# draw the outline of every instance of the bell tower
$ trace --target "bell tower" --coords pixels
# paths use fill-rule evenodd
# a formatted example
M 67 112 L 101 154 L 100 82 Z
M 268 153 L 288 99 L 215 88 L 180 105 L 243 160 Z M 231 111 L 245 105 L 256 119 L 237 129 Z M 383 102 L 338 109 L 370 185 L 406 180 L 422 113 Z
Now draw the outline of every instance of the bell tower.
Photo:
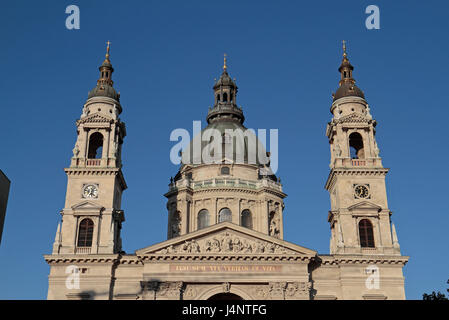
M 339 87 L 333 97 L 333 102 L 330 109 L 332 120 L 327 124 L 326 134 L 329 140 L 331 157 L 330 162 L 330 172 L 325 188 L 329 191 L 331 202 L 331 209 L 328 215 L 331 230 L 330 249 L 330 254 L 377 254 L 400 255 L 400 250 L 395 228 L 391 221 L 392 212 L 388 208 L 385 179 L 388 169 L 383 167 L 376 139 L 376 122 L 371 115 L 369 106 L 362 90 L 357 87 L 352 73 L 354 68 L 350 63 L 346 51 L 346 45 L 343 40 L 343 58 L 339 70 L 341 76 Z
M 79 120 L 76 121 L 77 137 L 73 150 L 70 167 L 65 169 L 68 179 L 65 206 L 61 211 L 62 220 L 59 225 L 53 247 L 52 255 L 75 254 L 111 254 L 118 253 L 122 250 L 121 245 L 120 228 L 124 219 L 124 213 L 121 209 L 121 199 L 123 191 L 127 188 L 121 168 L 122 167 L 121 156 L 123 140 L 126 134 L 125 124 L 119 119 L 122 109 L 120 102 L 120 95 L 113 87 L 112 74 L 114 70 L 110 61 L 110 45 L 108 41 L 105 60 L 99 68 L 100 74 L 96 87 L 90 91 Z

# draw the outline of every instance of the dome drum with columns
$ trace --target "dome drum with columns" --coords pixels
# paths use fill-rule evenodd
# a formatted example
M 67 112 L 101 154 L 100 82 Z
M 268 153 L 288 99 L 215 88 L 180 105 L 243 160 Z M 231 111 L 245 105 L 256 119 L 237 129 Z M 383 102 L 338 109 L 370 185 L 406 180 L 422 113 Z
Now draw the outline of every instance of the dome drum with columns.
M 409 258 L 401 255 L 397 234 L 388 205 L 385 178 L 388 171 L 382 164 L 375 136 L 376 121 L 372 117 L 363 92 L 356 86 L 344 43 L 340 82 L 331 107 L 332 120 L 328 123 L 326 131 L 330 147 L 330 171 L 325 187 L 330 197 L 330 211 L 322 214 L 330 225 L 330 254 L 320 254 L 315 251 L 284 240 L 284 193 L 280 180 L 270 170 L 269 154 L 254 134 L 243 125 L 245 119 L 241 108 L 236 105 L 237 87 L 227 72 L 226 57 L 222 74 L 214 85 L 214 105 L 207 114 L 207 126 L 182 153 L 182 163 L 175 177 L 171 179 L 167 194 L 167 240 L 127 253 L 122 250 L 121 230 L 125 217 L 121 205 L 122 192 L 127 188 L 122 171 L 121 153 L 126 130 L 119 116 L 123 110 L 111 79 L 113 69 L 110 61 L 108 44 L 106 58 L 100 68 L 100 77 L 95 88 L 90 92 L 77 126 L 77 136 L 70 167 L 65 169 L 68 180 L 66 199 L 57 230 L 52 253 L 44 256 L 50 266 L 48 299 L 179 300 L 225 299 L 230 300 L 310 300 L 361 299 L 368 300 L 405 299 L 403 268 Z M 80 280 L 80 288 L 68 288 L 67 283 L 68 272 L 76 273 Z M 218 147 L 228 152 L 207 148 L 213 139 L 218 139 Z M 227 135 L 228 131 L 241 132 L 245 139 Z M 215 129 L 215 134 L 202 141 L 209 129 Z M 291 212 L 295 215 L 316 214 L 308 212 Z M 302 197 L 297 190 L 291 190 L 293 196 Z M 139 219 L 135 212 L 131 219 Z

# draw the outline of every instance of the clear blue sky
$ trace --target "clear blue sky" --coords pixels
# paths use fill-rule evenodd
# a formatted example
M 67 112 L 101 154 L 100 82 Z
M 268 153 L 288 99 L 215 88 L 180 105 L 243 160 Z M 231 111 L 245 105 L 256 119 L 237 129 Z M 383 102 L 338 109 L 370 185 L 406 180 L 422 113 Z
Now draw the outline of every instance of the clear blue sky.
M 0 299 L 46 299 L 49 268 L 41 255 L 50 253 L 65 196 L 67 178 L 62 168 L 68 167 L 76 136 L 75 121 L 80 115 L 89 90 L 94 87 L 98 76 L 98 67 L 104 58 L 106 40 L 111 40 L 111 60 L 115 70 L 113 77 L 115 88 L 121 92 L 122 114 L 127 130 L 123 151 L 124 173 L 128 186 L 122 201 L 126 217 L 122 234 L 124 249 L 129 253 L 166 238 L 166 202 L 164 197 L 170 177 L 179 169 L 169 161 L 169 152 L 174 143 L 169 141 L 170 132 L 177 127 L 191 130 L 193 120 L 205 121 L 207 109 L 213 102 L 212 88 L 214 78 L 220 75 L 223 52 L 228 53 L 229 74 L 237 79 L 239 90 L 238 100 L 245 112 L 247 128 L 279 129 L 280 150 L 278 171 L 287 194 L 285 216 L 285 240 L 328 254 L 330 232 L 326 217 L 331 203 L 324 186 L 329 170 L 329 146 L 324 132 L 330 117 L 331 93 L 337 89 L 339 76 L 337 69 L 341 61 L 341 39 L 347 39 L 350 61 L 355 67 L 354 76 L 369 102 L 373 116 L 378 121 L 377 138 L 384 165 L 392 169 L 387 177 L 388 198 L 403 254 L 412 256 L 405 268 L 406 294 L 409 299 L 420 299 L 423 292 L 446 289 L 445 283 L 449 276 L 449 262 L 447 230 L 449 223 L 448 180 L 449 66 L 448 59 L 449 1 L 437 1 L 276 1 L 7 1 L 0 12 L 0 36 L 1 148 L 0 167 L 12 181 L 4 232 L 0 250 Z M 378 4 L 381 16 L 381 30 L 366 30 L 365 25 L 365 7 L 370 4 Z M 81 12 L 81 30 L 66 30 L 65 7 L 77 3 Z

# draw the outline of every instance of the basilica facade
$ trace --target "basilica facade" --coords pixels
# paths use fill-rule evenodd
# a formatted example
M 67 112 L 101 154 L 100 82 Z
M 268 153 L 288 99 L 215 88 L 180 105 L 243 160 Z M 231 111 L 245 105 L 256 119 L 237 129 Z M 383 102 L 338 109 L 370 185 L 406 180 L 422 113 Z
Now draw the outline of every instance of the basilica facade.
M 51 254 L 43 256 L 50 267 L 48 299 L 212 300 L 217 299 L 242 300 L 405 299 L 403 268 L 409 257 L 402 256 L 387 200 L 385 179 L 388 169 L 383 167 L 375 135 L 376 124 L 362 90 L 356 86 L 345 47 L 339 71 L 341 78 L 330 108 L 332 119 L 327 125 L 326 132 L 330 147 L 330 172 L 324 187 L 329 191 L 331 205 L 327 217 L 330 229 L 330 254 L 325 254 L 285 241 L 283 231 L 285 206 L 282 200 L 287 196 L 279 179 L 270 171 L 270 156 L 257 141 L 255 149 L 228 133 L 239 131 L 251 138 L 251 133 L 245 128 L 243 111 L 237 104 L 237 85 L 228 73 L 226 59 L 221 76 L 213 86 L 214 107 L 208 109 L 206 131 L 211 128 L 220 133 L 223 147 L 231 145 L 218 161 L 206 162 L 190 150 L 197 145 L 202 152 L 207 146 L 203 139 L 196 137 L 182 153 L 181 166 L 164 195 L 167 199 L 167 240 L 129 253 L 122 251 L 121 229 L 126 216 L 121 208 L 121 195 L 127 187 L 122 170 L 121 152 L 127 128 L 120 118 L 122 111 L 120 96 L 113 87 L 112 74 L 114 70 L 110 61 L 109 44 L 106 57 L 100 68 L 100 76 L 96 86 L 89 93 L 80 118 L 76 123 L 77 137 L 69 167 L 65 169 L 68 179 L 67 193 Z M 267 161 L 260 161 L 259 155 L 265 156 Z

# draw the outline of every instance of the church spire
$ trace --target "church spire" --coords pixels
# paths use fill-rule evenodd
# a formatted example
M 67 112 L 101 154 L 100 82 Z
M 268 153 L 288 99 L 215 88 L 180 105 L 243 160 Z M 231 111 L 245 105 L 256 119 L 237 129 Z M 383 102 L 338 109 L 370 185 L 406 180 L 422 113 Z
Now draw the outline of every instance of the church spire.
M 225 52 L 224 56 L 224 60 L 223 71 L 226 71 L 227 69 L 227 56 Z
M 107 47 L 106 52 L 105 59 L 102 64 L 99 68 L 100 72 L 100 77 L 97 83 L 105 83 L 110 85 L 111 86 L 113 85 L 112 76 L 112 74 L 114 70 L 110 61 L 110 43 L 111 42 L 107 41 Z
M 342 41 L 343 47 L 343 57 L 342 62 L 338 70 L 341 74 L 340 87 L 344 82 L 348 82 L 353 84 L 356 82 L 355 81 L 352 77 L 352 72 L 354 68 L 350 63 L 348 57 L 347 58 L 346 45 L 346 41 L 344 40 Z
M 355 84 L 355 80 L 353 77 L 353 72 L 354 68 L 349 61 L 346 49 L 346 41 L 344 40 L 342 41 L 343 51 L 343 56 L 341 64 L 338 70 L 341 74 L 341 78 L 339 82 L 339 87 L 335 94 L 333 94 L 333 99 L 334 101 L 340 98 L 350 96 L 356 96 L 364 98 L 364 92 L 358 88 Z
M 114 71 L 110 59 L 110 41 L 107 41 L 106 53 L 105 58 L 103 62 L 99 68 L 100 74 L 96 87 L 89 92 L 88 99 L 97 96 L 104 96 L 109 97 L 118 101 L 120 98 L 120 94 L 116 92 L 113 87 L 112 74 Z

